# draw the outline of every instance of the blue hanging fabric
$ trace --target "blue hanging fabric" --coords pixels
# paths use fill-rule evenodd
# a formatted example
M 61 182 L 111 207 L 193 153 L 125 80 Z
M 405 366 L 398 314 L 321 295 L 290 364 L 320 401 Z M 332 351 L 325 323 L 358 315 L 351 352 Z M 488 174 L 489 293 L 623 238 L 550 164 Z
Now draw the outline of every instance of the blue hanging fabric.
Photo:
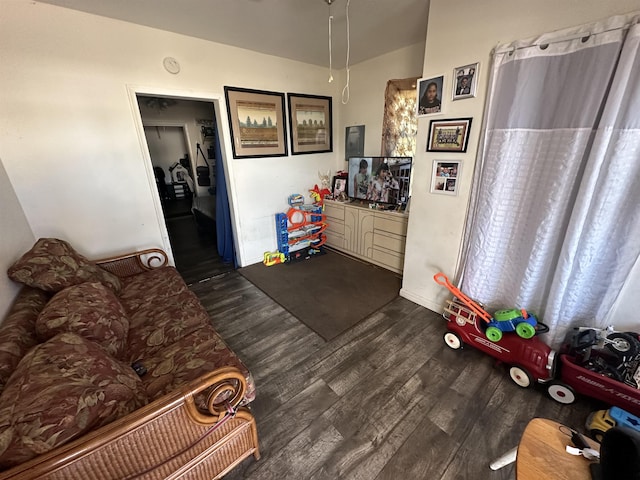
M 215 130 L 215 159 L 216 207 L 216 225 L 217 245 L 218 253 L 224 263 L 233 263 L 234 268 L 237 268 L 236 258 L 234 245 L 228 194 L 223 163 L 222 159 L 219 134 L 217 127 Z

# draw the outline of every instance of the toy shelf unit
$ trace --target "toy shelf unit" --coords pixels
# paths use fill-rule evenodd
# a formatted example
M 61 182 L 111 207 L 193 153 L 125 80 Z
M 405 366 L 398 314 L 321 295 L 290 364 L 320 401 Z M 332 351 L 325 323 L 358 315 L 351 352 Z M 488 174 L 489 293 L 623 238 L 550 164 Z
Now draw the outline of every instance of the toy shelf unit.
M 291 207 L 287 213 L 277 213 L 275 217 L 277 237 L 278 251 L 286 256 L 286 261 L 298 260 L 322 253 L 324 253 L 322 247 L 326 241 L 326 236 L 323 232 L 327 229 L 326 217 L 322 211 L 322 207 L 315 205 L 303 205 L 298 207 Z

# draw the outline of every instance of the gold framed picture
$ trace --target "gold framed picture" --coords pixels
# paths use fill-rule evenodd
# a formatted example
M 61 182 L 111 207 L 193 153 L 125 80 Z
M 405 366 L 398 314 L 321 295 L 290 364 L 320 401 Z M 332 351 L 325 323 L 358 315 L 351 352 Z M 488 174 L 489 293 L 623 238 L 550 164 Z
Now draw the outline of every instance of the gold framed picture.
M 292 155 L 315 153 L 332 152 L 333 143 L 332 138 L 332 97 L 288 93 L 289 118 L 291 141 L 291 151 Z
M 284 93 L 272 92 L 224 86 L 229 121 L 232 139 L 233 157 L 238 158 L 281 156 L 287 156 L 287 143 L 284 111 Z

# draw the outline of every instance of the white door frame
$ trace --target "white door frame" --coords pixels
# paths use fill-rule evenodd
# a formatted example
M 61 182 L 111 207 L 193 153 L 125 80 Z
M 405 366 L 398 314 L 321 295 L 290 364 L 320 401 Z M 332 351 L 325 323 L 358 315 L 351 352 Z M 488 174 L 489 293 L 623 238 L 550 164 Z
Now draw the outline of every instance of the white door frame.
M 127 89 L 135 126 L 139 141 L 142 155 L 156 214 L 156 218 L 161 235 L 162 245 L 172 265 L 175 263 L 156 182 L 139 106 L 137 95 L 165 97 L 187 100 L 208 102 L 213 103 L 217 130 L 220 138 L 221 160 L 225 170 L 225 181 L 227 188 L 233 233 L 233 238 L 236 254 L 239 255 L 238 234 L 238 222 L 235 207 L 235 191 L 231 187 L 232 183 L 230 179 L 232 173 L 230 172 L 227 151 L 227 139 L 230 133 L 222 120 L 220 104 L 225 101 L 221 95 L 208 92 L 200 92 L 134 85 L 127 85 Z M 188 140 L 187 130 L 185 125 L 185 134 Z M 242 265 L 241 257 L 238 262 Z M 184 126 L 182 123 L 176 126 Z M 188 142 L 189 148 L 192 143 Z

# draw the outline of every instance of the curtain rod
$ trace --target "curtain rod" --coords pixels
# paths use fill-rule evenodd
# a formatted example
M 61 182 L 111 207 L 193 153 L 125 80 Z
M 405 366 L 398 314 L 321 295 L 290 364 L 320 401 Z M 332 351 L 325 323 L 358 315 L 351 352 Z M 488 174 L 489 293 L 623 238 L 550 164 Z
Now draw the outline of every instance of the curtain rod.
M 577 33 L 546 42 L 541 42 L 519 47 L 504 48 L 498 49 L 497 47 L 493 49 L 493 54 L 506 53 L 510 52 L 513 53 L 518 50 L 522 50 L 534 47 L 539 47 L 544 50 L 550 45 L 578 39 L 581 38 L 584 44 L 593 35 L 599 35 L 619 30 L 626 31 L 633 25 L 637 24 L 637 20 L 633 22 L 620 27 L 613 28 L 594 33 L 590 31 Z

